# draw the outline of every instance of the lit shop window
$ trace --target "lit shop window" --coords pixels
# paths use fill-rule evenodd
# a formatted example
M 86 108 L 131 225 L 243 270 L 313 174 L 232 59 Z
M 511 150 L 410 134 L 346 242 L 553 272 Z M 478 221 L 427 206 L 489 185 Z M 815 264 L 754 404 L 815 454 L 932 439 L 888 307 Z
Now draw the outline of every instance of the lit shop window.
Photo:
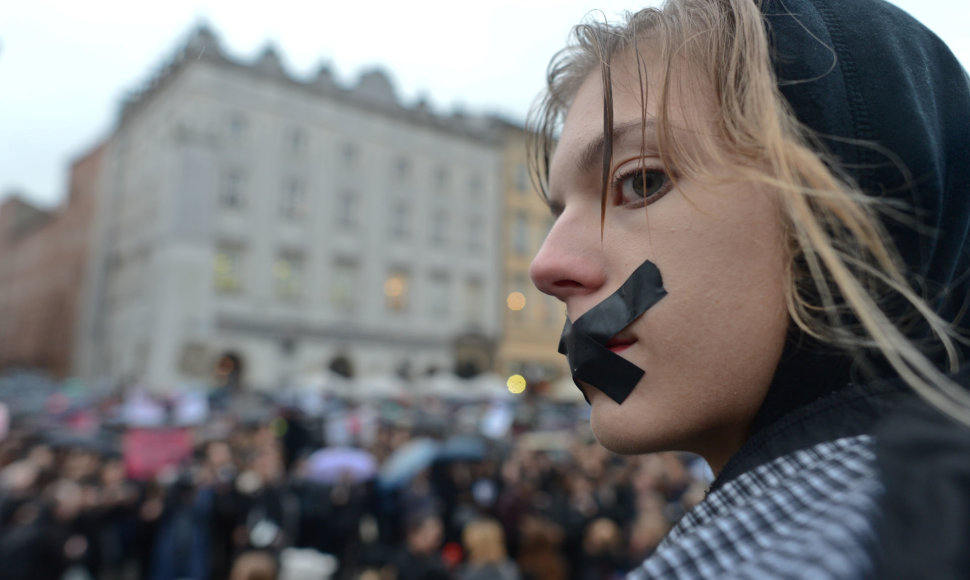
M 398 270 L 391 273 L 384 282 L 384 293 L 386 301 L 386 307 L 389 311 L 396 312 L 402 312 L 406 310 L 408 303 L 409 277 L 406 272 Z
M 273 267 L 273 273 L 276 295 L 281 298 L 287 300 L 294 300 L 298 299 L 302 296 L 304 263 L 303 258 L 297 255 L 281 255 L 276 260 Z
M 218 250 L 215 256 L 214 265 L 214 283 L 217 291 L 224 294 L 232 294 L 241 292 L 243 276 L 242 268 L 243 256 L 242 249 L 234 247 L 223 247 Z

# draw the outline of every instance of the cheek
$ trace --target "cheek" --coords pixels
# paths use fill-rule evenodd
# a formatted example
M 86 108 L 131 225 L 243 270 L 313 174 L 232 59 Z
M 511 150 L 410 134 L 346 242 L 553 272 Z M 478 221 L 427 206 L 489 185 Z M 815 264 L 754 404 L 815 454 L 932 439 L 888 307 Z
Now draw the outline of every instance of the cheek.
M 668 233 L 666 248 L 657 248 L 667 266 L 661 269 L 671 297 L 672 316 L 680 318 L 679 323 L 711 334 L 712 338 L 721 335 L 757 335 L 763 331 L 772 334 L 779 320 L 787 320 L 785 295 L 786 289 L 787 255 L 781 221 L 771 199 L 756 193 L 742 193 L 729 204 L 730 196 L 716 197 L 706 211 L 692 214 L 684 227 Z
M 788 325 L 785 292 L 786 255 L 779 226 L 768 222 L 746 232 L 735 223 L 722 222 L 700 231 L 689 231 L 690 236 L 678 239 L 668 253 L 667 267 L 660 266 L 669 294 L 642 321 L 648 349 L 647 369 L 662 390 L 669 388 L 667 404 L 674 405 L 677 397 L 690 402 L 683 410 L 701 424 L 742 422 L 750 419 L 760 406 L 780 356 Z
M 732 227 L 725 227 L 723 232 L 711 227 L 709 236 L 699 236 L 696 244 L 682 244 L 680 254 L 669 272 L 669 311 L 657 310 L 657 319 L 663 313 L 667 319 L 664 344 L 669 356 L 675 356 L 678 350 L 693 360 L 685 363 L 699 368 L 712 367 L 761 383 L 769 380 L 776 364 L 788 325 L 786 302 L 786 257 L 780 227 L 768 224 L 751 234 Z

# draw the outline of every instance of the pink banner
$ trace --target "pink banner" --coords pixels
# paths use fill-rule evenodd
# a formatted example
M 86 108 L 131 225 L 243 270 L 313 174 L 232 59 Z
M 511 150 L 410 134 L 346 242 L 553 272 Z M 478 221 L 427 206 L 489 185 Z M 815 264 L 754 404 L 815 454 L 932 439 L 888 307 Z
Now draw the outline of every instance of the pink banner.
M 123 452 L 126 470 L 129 478 L 140 480 L 153 479 L 166 468 L 177 466 L 190 458 L 193 450 L 193 438 L 190 428 L 133 428 L 126 431 L 123 440 Z

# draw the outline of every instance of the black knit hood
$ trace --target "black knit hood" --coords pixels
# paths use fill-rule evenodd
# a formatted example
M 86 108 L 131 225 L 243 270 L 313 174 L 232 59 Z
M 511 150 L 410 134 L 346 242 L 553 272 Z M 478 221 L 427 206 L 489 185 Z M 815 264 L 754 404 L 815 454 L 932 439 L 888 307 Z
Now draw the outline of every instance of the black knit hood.
M 774 51 L 774 66 L 782 92 L 799 120 L 821 137 L 826 149 L 868 195 L 896 200 L 919 225 L 886 221 L 886 225 L 914 280 L 925 284 L 924 289 L 943 318 L 952 320 L 966 303 L 970 265 L 970 85 L 964 69 L 940 39 L 901 9 L 880 0 L 769 0 L 762 5 Z
M 909 222 L 886 220 L 884 224 L 902 258 L 911 281 L 945 320 L 956 320 L 968 305 L 970 266 L 970 80 L 961 65 L 938 37 L 900 9 L 882 0 L 765 0 L 761 4 L 772 49 L 773 64 L 781 92 L 799 120 L 820 138 L 820 152 L 869 195 L 890 200 L 895 208 L 903 208 Z M 896 395 L 908 391 L 898 380 L 861 385 L 850 356 L 812 341 L 793 328 L 769 392 L 752 428 L 752 439 L 725 468 L 721 478 L 728 478 L 774 456 L 833 437 L 869 431 L 874 420 L 892 408 Z M 855 413 L 831 413 L 831 421 L 805 422 L 805 418 L 825 416 L 823 409 L 838 407 L 837 401 L 850 401 Z M 773 441 L 783 429 L 786 436 Z

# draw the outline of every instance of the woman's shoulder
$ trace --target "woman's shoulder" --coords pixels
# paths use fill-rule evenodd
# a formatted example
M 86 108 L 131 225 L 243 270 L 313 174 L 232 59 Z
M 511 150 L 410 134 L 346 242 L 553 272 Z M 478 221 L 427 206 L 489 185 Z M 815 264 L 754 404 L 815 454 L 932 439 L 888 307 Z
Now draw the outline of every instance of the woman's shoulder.
M 871 554 L 875 536 L 873 523 L 878 513 L 882 486 L 875 463 L 875 441 L 871 435 L 862 434 L 824 442 L 778 457 L 736 477 L 715 489 L 678 523 L 651 558 L 631 575 L 635 578 L 699 578 L 804 577 L 842 578 L 871 577 L 875 571 Z
M 970 428 L 953 420 L 921 400 L 913 399 L 879 425 L 876 435 L 876 467 L 886 487 L 881 499 L 880 517 L 877 522 L 879 578 L 970 578 L 970 489 Z
M 740 578 L 763 577 L 882 578 L 970 578 L 970 469 L 970 428 L 949 418 L 913 395 L 896 405 L 894 411 L 880 418 L 868 433 L 825 441 L 773 458 L 715 487 L 708 496 L 678 523 L 651 558 L 631 575 L 635 578 Z

